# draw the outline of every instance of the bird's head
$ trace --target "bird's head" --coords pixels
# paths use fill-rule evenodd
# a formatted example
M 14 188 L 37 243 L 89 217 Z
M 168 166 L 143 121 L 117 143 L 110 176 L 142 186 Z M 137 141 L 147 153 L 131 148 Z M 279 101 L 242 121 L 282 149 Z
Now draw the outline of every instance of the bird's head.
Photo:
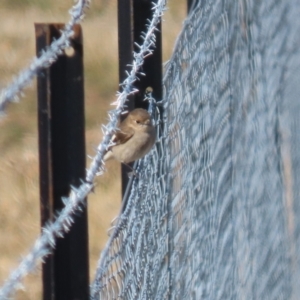
M 141 129 L 151 125 L 151 118 L 149 114 L 146 110 L 141 108 L 138 108 L 131 111 L 127 117 L 128 123 L 133 127 L 137 129 Z

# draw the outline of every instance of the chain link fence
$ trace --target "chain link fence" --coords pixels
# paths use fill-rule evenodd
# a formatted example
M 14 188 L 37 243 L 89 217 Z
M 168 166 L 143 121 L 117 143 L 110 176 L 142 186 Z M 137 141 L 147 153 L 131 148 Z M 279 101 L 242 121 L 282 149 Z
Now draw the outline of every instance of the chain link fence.
M 296 0 L 268 0 L 264 1 L 244 0 L 207 1 L 199 1 L 186 20 L 172 56 L 166 67 L 164 81 L 163 115 L 156 117 L 158 134 L 156 146 L 137 166 L 139 176 L 133 180 L 132 190 L 123 213 L 119 217 L 109 242 L 100 259 L 95 281 L 92 285 L 92 299 L 299 299 L 300 291 L 298 282 L 300 278 L 299 252 L 300 248 L 299 195 L 299 136 L 300 55 L 299 51 L 300 5 Z

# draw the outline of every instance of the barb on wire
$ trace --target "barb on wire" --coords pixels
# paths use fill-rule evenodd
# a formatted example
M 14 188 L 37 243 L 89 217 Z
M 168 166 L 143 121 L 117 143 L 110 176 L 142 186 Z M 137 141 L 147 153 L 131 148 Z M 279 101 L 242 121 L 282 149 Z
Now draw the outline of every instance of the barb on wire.
M 18 102 L 20 93 L 23 89 L 30 84 L 30 83 L 40 70 L 48 67 L 57 60 L 58 55 L 60 55 L 64 49 L 70 46 L 70 39 L 74 34 L 73 30 L 73 26 L 81 21 L 84 17 L 84 13 L 85 9 L 89 7 L 90 0 L 79 0 L 69 11 L 71 18 L 69 22 L 66 25 L 59 39 L 55 40 L 46 50 L 42 51 L 41 56 L 33 58 L 33 59 L 29 67 L 20 72 L 18 76 L 14 78 L 10 85 L 0 91 L 0 112 L 4 113 L 5 108 L 9 102 Z
M 48 224 L 41 235 L 36 241 L 30 253 L 23 259 L 18 267 L 11 274 L 0 290 L 0 299 L 7 299 L 20 285 L 21 280 L 30 272 L 34 270 L 38 262 L 48 255 L 55 246 L 55 240 L 69 230 L 73 222 L 73 215 L 80 210 L 80 206 L 85 204 L 84 199 L 93 190 L 93 182 L 96 176 L 104 172 L 104 166 L 103 157 L 113 134 L 117 126 L 118 120 L 125 106 L 128 96 L 138 91 L 131 85 L 136 81 L 138 73 L 144 62 L 144 54 L 153 51 L 153 42 L 155 39 L 155 29 L 165 9 L 166 0 L 159 0 L 155 8 L 152 19 L 147 28 L 148 29 L 139 52 L 134 54 L 134 58 L 131 71 L 123 83 L 123 91 L 119 94 L 115 104 L 117 108 L 109 112 L 110 121 L 106 126 L 106 131 L 101 142 L 98 147 L 96 155 L 93 159 L 86 176 L 86 181 L 82 183 L 79 188 L 73 188 L 69 197 L 62 200 L 66 205 L 53 222 Z

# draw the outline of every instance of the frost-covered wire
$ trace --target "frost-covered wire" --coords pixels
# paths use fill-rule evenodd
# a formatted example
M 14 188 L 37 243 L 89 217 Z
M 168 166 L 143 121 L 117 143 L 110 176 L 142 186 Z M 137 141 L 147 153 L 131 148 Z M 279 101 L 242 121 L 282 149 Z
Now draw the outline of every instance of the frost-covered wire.
M 61 35 L 58 39 L 53 41 L 51 45 L 46 49 L 42 51 L 41 56 L 33 58 L 33 59 L 29 67 L 21 71 L 13 80 L 8 86 L 0 91 L 0 113 L 3 113 L 6 106 L 9 102 L 19 101 L 19 96 L 22 90 L 27 86 L 28 86 L 33 79 L 41 69 L 49 67 L 53 63 L 57 60 L 58 55 L 62 53 L 64 49 L 68 48 L 70 45 L 70 38 L 74 35 L 73 26 L 81 21 L 84 17 L 84 13 L 85 9 L 89 7 L 90 0 L 78 0 L 78 2 L 71 8 L 69 12 L 71 16 L 70 21 L 66 24 L 64 29 L 61 31 Z
M 113 104 L 117 107 L 109 113 L 110 122 L 105 126 L 103 126 L 104 135 L 102 141 L 98 146 L 96 155 L 93 159 L 91 164 L 87 172 L 86 179 L 79 188 L 72 188 L 70 196 L 62 199 L 66 206 L 57 216 L 53 222 L 48 224 L 44 229 L 42 234 L 36 241 L 30 253 L 23 259 L 18 267 L 11 274 L 0 290 L 0 299 L 7 299 L 14 291 L 20 287 L 21 281 L 26 275 L 35 269 L 39 261 L 49 255 L 55 246 L 57 237 L 62 237 L 64 233 L 68 232 L 73 222 L 73 215 L 84 205 L 85 197 L 90 193 L 93 188 L 93 182 L 96 176 L 104 173 L 104 166 L 103 157 L 111 142 L 111 138 L 117 127 L 118 120 L 125 106 L 128 96 L 136 92 L 133 85 L 140 73 L 139 72 L 144 62 L 144 58 L 153 52 L 156 40 L 155 35 L 156 28 L 165 9 L 166 4 L 166 0 L 160 0 L 153 7 L 154 11 L 153 16 L 147 27 L 147 31 L 143 37 L 143 42 L 138 53 L 134 53 L 134 59 L 128 76 L 122 84 L 123 91 L 119 93 L 117 99 Z

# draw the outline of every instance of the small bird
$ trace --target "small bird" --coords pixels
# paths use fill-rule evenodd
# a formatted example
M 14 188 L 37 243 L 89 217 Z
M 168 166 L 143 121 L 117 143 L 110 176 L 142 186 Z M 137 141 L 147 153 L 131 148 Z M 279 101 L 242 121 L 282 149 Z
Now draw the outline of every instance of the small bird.
M 154 144 L 156 139 L 156 131 L 151 121 L 151 118 L 149 114 L 145 109 L 137 108 L 130 112 L 126 118 L 120 123 L 119 128 L 113 137 L 111 141 L 115 144 L 110 147 L 104 157 L 104 161 L 107 161 L 113 158 L 122 163 L 126 165 L 145 156 L 150 150 Z

